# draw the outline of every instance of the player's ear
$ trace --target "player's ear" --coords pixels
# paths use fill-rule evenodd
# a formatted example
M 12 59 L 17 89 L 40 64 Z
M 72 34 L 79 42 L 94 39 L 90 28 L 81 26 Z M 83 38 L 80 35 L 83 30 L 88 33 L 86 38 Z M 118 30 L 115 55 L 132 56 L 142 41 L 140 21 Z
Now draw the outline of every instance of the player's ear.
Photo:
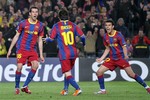
M 114 24 L 112 27 L 114 28 Z
M 31 15 L 30 11 L 29 13 L 29 17 Z
M 60 20 L 61 20 L 59 16 L 58 18 Z

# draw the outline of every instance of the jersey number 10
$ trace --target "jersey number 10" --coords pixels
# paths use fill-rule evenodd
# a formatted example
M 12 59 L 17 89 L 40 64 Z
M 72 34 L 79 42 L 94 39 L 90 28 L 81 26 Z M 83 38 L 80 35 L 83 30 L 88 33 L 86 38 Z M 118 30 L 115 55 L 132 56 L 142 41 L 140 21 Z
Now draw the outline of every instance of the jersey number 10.
M 74 35 L 72 31 L 67 31 L 69 32 L 63 32 L 62 35 L 64 39 L 65 45 L 70 45 L 74 44 Z

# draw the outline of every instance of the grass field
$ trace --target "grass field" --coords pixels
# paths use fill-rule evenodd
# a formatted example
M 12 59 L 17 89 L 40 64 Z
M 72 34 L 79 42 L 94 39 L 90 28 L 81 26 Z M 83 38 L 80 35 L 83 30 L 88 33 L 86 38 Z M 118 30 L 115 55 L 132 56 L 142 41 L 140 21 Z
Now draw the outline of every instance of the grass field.
M 129 82 L 123 81 L 125 82 L 116 81 L 112 81 L 114 82 L 106 82 L 106 87 L 108 94 L 102 95 L 96 95 L 93 93 L 99 90 L 98 82 L 79 82 L 79 84 L 82 89 L 83 93 L 80 95 L 76 97 L 72 96 L 73 91 L 74 93 L 74 87 L 73 89 L 71 85 L 69 88 L 69 94 L 66 96 L 62 96 L 59 94 L 63 87 L 63 82 L 31 82 L 29 86 L 29 87 L 32 92 L 32 94 L 26 94 L 21 92 L 21 94 L 19 95 L 14 95 L 14 83 L 0 83 L 0 100 L 150 100 L 150 94 L 147 94 L 146 90 L 138 84 L 135 82 Z M 150 80 L 149 82 L 145 82 L 148 83 L 150 86 Z M 23 84 L 22 82 L 21 85 Z

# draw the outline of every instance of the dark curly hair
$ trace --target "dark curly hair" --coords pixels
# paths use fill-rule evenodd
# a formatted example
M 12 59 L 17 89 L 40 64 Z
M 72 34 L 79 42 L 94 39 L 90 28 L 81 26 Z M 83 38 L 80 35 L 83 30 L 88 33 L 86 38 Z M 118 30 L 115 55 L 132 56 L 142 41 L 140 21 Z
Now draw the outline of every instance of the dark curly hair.
M 68 12 L 65 8 L 61 8 L 58 14 L 58 17 L 62 20 L 68 20 L 69 17 Z

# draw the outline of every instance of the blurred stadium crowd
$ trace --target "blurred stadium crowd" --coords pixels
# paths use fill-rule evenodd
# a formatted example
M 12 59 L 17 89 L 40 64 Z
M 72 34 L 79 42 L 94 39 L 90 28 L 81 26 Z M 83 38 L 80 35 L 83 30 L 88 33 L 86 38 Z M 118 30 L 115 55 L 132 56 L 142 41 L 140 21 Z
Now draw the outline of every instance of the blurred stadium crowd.
M 149 57 L 150 33 L 150 0 L 1 0 L 0 3 L 0 56 L 2 57 L 6 56 L 7 51 L 10 45 L 12 39 L 15 34 L 16 27 L 21 20 L 28 18 L 29 7 L 33 5 L 39 7 L 39 20 L 44 23 L 45 29 L 45 37 L 51 29 L 53 24 L 54 24 L 60 20 L 57 17 L 58 12 L 61 7 L 66 7 L 69 13 L 70 20 L 78 25 L 82 29 L 86 36 L 86 45 L 83 47 L 79 37 L 76 37 L 77 46 L 80 57 L 85 57 L 89 58 L 101 56 L 105 48 L 102 41 L 103 36 L 105 33 L 104 24 L 105 20 L 110 18 L 114 20 L 115 24 L 115 29 L 123 34 L 127 42 L 128 54 L 131 57 Z M 46 57 L 57 57 L 57 52 L 58 50 L 56 41 L 49 43 L 44 43 L 44 53 Z M 15 56 L 15 47 L 12 54 L 12 57 Z

